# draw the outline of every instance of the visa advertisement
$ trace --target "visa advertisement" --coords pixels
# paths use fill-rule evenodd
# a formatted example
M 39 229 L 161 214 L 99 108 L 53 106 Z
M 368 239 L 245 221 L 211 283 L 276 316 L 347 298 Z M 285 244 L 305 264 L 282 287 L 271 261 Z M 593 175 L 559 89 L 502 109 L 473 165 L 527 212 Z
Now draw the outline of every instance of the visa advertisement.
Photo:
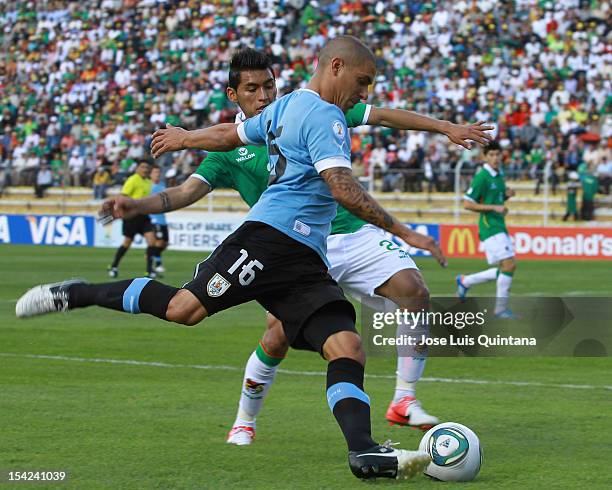
M 90 216 L 44 215 L 22 215 L 0 214 L 0 243 L 69 246 L 81 246 L 90 247 L 94 245 L 94 218 Z

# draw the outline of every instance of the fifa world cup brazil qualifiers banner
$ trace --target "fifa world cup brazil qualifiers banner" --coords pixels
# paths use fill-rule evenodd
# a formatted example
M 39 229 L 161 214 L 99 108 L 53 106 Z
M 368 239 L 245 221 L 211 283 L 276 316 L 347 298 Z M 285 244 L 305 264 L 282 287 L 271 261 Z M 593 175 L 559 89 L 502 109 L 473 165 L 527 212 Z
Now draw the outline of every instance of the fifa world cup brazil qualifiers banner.
M 212 251 L 229 235 L 241 225 L 247 215 L 243 213 L 217 212 L 206 213 L 202 212 L 174 212 L 166 214 L 169 237 L 169 248 L 173 250 L 198 251 Z M 114 248 L 120 245 L 122 241 L 122 220 L 117 220 L 106 226 L 96 223 L 95 242 L 95 247 L 110 247 Z M 133 247 L 143 248 L 147 245 L 142 236 L 138 235 L 134 238 Z
M 515 250 L 516 256 L 521 259 L 595 259 L 600 260 L 605 259 L 612 260 L 612 228 L 560 227 L 509 227 L 509 231 Z M 485 257 L 482 245 L 478 237 L 478 227 L 474 225 L 440 225 L 440 243 L 445 254 L 449 257 L 480 258 Z
M 90 247 L 94 245 L 94 218 L 90 216 L 48 215 L 22 215 L 0 214 L 0 244 L 18 244 L 41 245 L 70 246 L 79 246 Z
M 230 234 L 234 232 L 243 222 L 247 214 L 232 212 L 176 212 L 166 214 L 169 234 L 169 248 L 175 250 L 206 251 L 212 251 Z M 122 241 L 122 223 L 120 219 L 106 226 L 96 223 L 95 240 L 95 247 L 118 247 Z M 401 249 L 413 256 L 430 256 L 429 252 L 411 247 L 391 234 L 387 233 L 381 238 L 380 245 L 390 251 Z M 431 236 L 436 240 L 440 239 L 439 226 L 434 224 L 406 224 L 412 229 L 420 233 Z M 142 237 L 137 236 L 132 245 L 136 247 L 145 247 L 145 243 Z

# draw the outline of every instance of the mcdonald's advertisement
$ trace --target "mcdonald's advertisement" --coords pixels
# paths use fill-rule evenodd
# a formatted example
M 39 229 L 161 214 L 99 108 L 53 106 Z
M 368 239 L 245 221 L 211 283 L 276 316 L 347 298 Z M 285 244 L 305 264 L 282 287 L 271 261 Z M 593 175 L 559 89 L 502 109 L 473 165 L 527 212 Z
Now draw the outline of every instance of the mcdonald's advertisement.
M 516 256 L 522 259 L 558 259 L 612 260 L 612 228 L 560 227 L 509 227 L 509 232 Z M 449 257 L 476 258 L 485 257 L 484 247 L 479 238 L 477 225 L 440 225 L 439 233 L 442 250 Z

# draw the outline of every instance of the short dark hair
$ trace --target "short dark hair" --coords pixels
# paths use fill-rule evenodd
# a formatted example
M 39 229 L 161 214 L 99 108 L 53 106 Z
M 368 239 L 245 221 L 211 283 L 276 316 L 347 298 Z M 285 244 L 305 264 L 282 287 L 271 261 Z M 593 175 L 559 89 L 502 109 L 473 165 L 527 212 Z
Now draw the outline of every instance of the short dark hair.
M 375 67 L 376 59 L 370 48 L 358 38 L 348 35 L 341 35 L 329 40 L 323 47 L 319 53 L 319 65 L 325 67 L 336 57 L 342 58 L 348 66 L 355 67 L 370 61 Z
M 265 53 L 251 48 L 243 48 L 236 52 L 232 57 L 230 62 L 228 86 L 235 90 L 237 90 L 241 80 L 241 71 L 269 70 L 274 75 L 271 65 L 271 60 Z
M 493 151 L 497 150 L 500 151 L 501 149 L 498 139 L 493 141 L 491 141 L 488 145 L 484 147 L 483 153 L 486 155 L 489 151 Z

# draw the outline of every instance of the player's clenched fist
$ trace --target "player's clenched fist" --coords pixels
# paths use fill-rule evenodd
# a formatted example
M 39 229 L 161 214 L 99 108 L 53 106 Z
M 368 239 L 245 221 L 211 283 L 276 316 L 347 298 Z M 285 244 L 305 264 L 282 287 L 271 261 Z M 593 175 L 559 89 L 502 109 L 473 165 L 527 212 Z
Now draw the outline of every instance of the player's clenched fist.
M 157 158 L 165 153 L 184 149 L 184 142 L 188 131 L 182 128 L 173 126 L 169 124 L 166 124 L 166 129 L 159 129 L 153 134 L 153 138 L 151 142 L 151 153 L 154 158 Z

